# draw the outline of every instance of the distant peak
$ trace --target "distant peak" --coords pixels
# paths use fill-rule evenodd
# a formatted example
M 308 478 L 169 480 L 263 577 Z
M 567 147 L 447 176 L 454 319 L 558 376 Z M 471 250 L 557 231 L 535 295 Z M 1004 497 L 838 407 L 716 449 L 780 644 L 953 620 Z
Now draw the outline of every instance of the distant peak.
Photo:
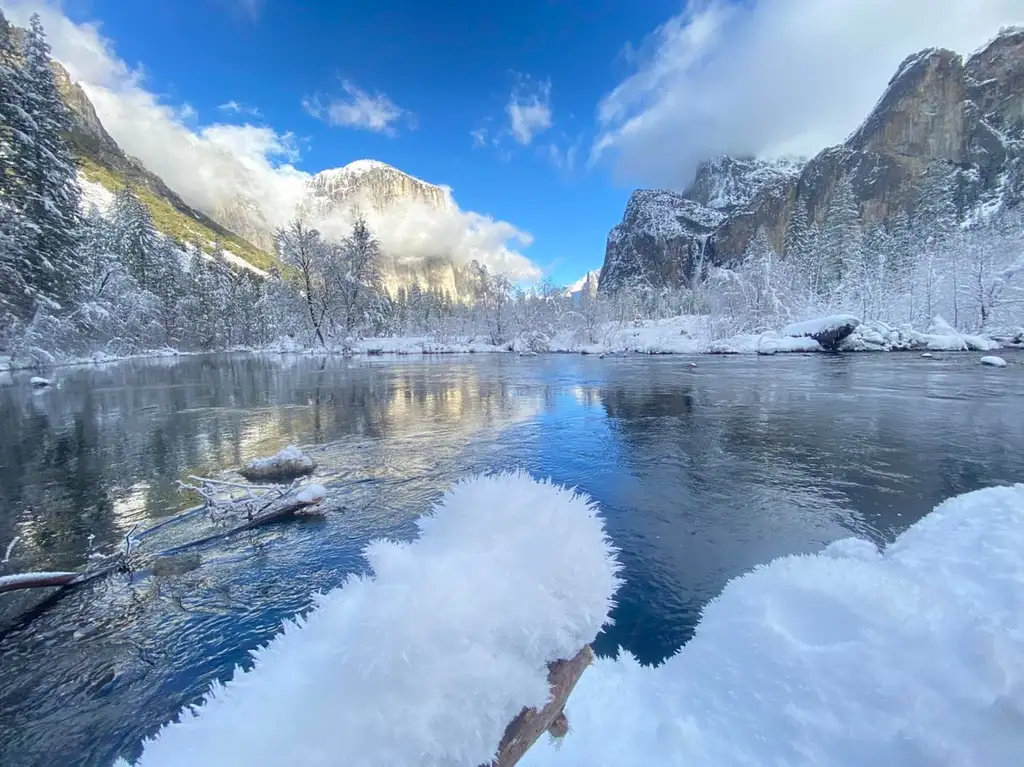
M 363 173 L 373 170 L 390 168 L 391 166 L 381 161 L 370 159 L 359 159 L 344 166 L 341 170 L 345 172 L 354 173 Z
M 325 179 L 331 179 L 342 176 L 358 176 L 374 170 L 393 169 L 392 166 L 380 161 L 371 159 L 359 159 L 339 168 L 333 168 L 324 170 L 316 174 L 316 176 Z

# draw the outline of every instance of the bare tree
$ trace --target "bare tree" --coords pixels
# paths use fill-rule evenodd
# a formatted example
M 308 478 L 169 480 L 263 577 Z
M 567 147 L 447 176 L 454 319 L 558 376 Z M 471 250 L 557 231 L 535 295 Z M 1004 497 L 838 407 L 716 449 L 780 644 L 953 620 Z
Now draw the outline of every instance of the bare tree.
M 278 230 L 275 237 L 277 254 L 282 262 L 296 271 L 296 279 L 306 307 L 312 333 L 321 345 L 325 344 L 322 327 L 330 305 L 330 284 L 326 277 L 326 273 L 331 247 L 324 242 L 318 230 L 309 227 L 301 220 L 297 218 L 284 228 Z

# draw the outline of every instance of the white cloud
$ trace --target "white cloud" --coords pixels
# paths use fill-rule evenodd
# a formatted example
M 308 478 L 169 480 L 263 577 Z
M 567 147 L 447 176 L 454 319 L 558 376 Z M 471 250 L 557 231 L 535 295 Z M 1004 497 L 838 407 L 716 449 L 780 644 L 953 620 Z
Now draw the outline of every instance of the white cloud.
M 681 186 L 689 182 L 697 162 L 720 153 L 809 154 L 844 140 L 867 116 L 902 59 L 927 47 L 944 47 L 968 54 L 994 35 L 1002 24 L 1024 21 L 1024 0 L 856 0 L 759 0 L 741 5 L 720 0 L 699 0 L 654 31 L 639 51 L 628 47 L 626 59 L 636 64 L 636 71 L 602 99 L 598 109 L 600 132 L 591 149 L 591 163 L 613 149 L 620 177 L 639 184 Z
M 554 167 L 567 173 L 572 171 L 575 167 L 577 154 L 580 146 L 580 141 L 578 140 L 564 149 L 557 143 L 553 142 L 546 145 L 542 151 L 547 157 Z
M 246 105 L 235 100 L 231 100 L 218 106 L 218 109 L 228 114 L 237 114 L 248 115 L 260 118 L 261 114 L 258 108 Z
M 550 128 L 552 124 L 552 113 L 550 105 L 551 80 L 533 84 L 526 78 L 521 78 L 521 82 L 512 90 L 506 110 L 509 119 L 510 133 L 517 142 L 525 146 L 530 144 L 535 136 Z
M 408 201 L 400 202 L 383 214 L 375 213 L 367 203 L 359 206 L 385 252 L 402 253 L 404 262 L 436 257 L 451 258 L 456 264 L 464 264 L 476 259 L 492 270 L 506 274 L 512 279 L 533 282 L 541 278 L 541 269 L 517 251 L 516 247 L 530 245 L 533 238 L 509 223 L 484 215 L 460 210 L 450 199 L 449 207 L 441 211 Z M 329 238 L 340 238 L 350 231 L 351 214 L 334 214 L 330 219 L 312 222 Z
M 167 105 L 146 89 L 142 71 L 132 69 L 116 56 L 111 41 L 103 38 L 96 24 L 72 24 L 56 6 L 37 0 L 0 0 L 0 7 L 14 24 L 25 25 L 33 12 L 39 12 L 54 54 L 89 96 L 104 126 L 125 152 L 139 159 L 195 208 L 211 213 L 221 204 L 239 198 L 255 205 L 269 226 L 283 225 L 292 217 L 311 175 L 294 167 L 300 156 L 296 135 L 264 126 L 217 123 L 198 124 L 192 107 Z M 476 258 L 496 269 L 508 269 L 519 275 L 535 274 L 537 268 L 515 250 L 516 244 L 529 244 L 530 237 L 508 223 L 458 209 L 453 203 L 447 211 L 414 210 L 392 212 L 379 234 L 388 246 L 415 256 L 437 251 L 452 254 L 458 261 Z
M 362 129 L 392 135 L 396 134 L 394 124 L 407 115 L 406 111 L 396 106 L 387 95 L 379 92 L 373 95 L 367 93 L 348 80 L 342 80 L 342 86 L 345 96 L 331 98 L 325 104 L 319 94 L 303 99 L 302 105 L 309 114 L 332 125 Z

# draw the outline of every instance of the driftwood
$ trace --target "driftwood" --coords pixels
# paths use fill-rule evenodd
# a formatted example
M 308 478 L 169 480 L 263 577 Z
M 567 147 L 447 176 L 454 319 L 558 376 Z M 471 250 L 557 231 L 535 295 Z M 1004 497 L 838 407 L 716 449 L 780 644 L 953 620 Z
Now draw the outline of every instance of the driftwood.
M 228 530 L 212 534 L 196 540 L 159 552 L 158 556 L 169 556 L 178 554 L 186 550 L 201 546 L 216 540 L 226 539 L 236 534 L 294 518 L 298 512 L 318 504 L 319 500 L 313 501 L 295 501 L 282 507 L 257 516 L 243 524 L 239 525 Z
M 497 757 L 490 764 L 479 767 L 512 767 L 517 764 L 530 747 L 547 731 L 556 737 L 563 737 L 568 731 L 568 722 L 564 713 L 564 705 L 579 679 L 594 657 L 591 647 L 587 645 L 571 660 L 559 660 L 549 665 L 548 678 L 552 697 L 540 712 L 532 708 L 524 708 L 508 726 L 499 744 Z
M 113 561 L 99 568 L 82 572 L 58 572 L 24 573 L 6 578 L 0 577 L 0 593 L 39 588 L 56 587 L 62 592 L 109 574 L 127 565 L 126 560 L 131 553 L 131 546 L 126 544 L 127 552 L 114 556 Z M 157 559 L 173 556 L 217 540 L 225 539 L 240 533 L 294 518 L 300 512 L 321 502 L 322 498 L 312 497 L 303 500 L 295 499 L 277 508 L 268 510 L 278 498 L 265 503 L 251 519 L 237 526 L 152 554 Z M 167 520 L 140 534 L 140 538 L 158 527 L 166 525 Z M 182 518 L 194 515 L 196 510 L 183 513 Z

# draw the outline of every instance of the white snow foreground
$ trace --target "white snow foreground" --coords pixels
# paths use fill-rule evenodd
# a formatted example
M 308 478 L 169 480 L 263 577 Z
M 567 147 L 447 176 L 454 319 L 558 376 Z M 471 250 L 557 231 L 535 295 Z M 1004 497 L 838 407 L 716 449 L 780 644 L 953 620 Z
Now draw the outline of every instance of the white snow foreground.
M 542 739 L 524 756 L 522 767 L 632 765 L 728 766 L 793 765 L 908 767 L 931 765 L 1017 766 L 1024 751 L 1024 485 L 979 490 L 944 502 L 881 553 L 868 541 L 849 539 L 832 544 L 819 555 L 784 557 L 732 581 L 705 609 L 694 639 L 659 668 L 642 667 L 626 652 L 617 660 L 601 658 L 583 675 L 565 709 L 572 730 L 557 748 Z
M 147 742 L 138 764 L 144 767 L 319 766 L 477 765 L 491 761 L 506 727 L 524 706 L 542 706 L 548 699 L 547 662 L 571 657 L 594 638 L 608 619 L 620 569 L 591 499 L 519 473 L 469 479 L 455 486 L 418 525 L 420 536 L 411 543 L 374 541 L 364 550 L 374 576 L 350 576 L 341 587 L 318 597 L 313 612 L 288 624 L 266 647 L 254 652 L 255 667 L 212 689 L 203 705 L 184 713 Z

